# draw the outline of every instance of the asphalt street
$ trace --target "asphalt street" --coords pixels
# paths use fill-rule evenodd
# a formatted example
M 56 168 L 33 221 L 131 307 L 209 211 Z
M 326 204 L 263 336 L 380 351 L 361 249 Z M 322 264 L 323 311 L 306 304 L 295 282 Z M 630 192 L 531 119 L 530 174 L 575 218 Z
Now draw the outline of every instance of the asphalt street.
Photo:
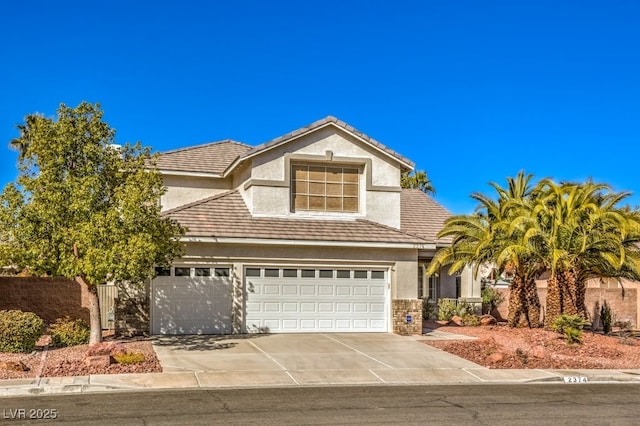
M 0 422 L 13 425 L 54 423 L 72 425 L 162 425 L 241 424 L 281 425 L 286 424 L 363 424 L 530 425 L 550 424 L 557 425 L 636 425 L 640 416 L 640 384 L 529 384 L 525 385 L 367 386 L 278 388 L 207 390 L 175 390 L 82 394 L 69 394 L 48 396 L 0 398 Z

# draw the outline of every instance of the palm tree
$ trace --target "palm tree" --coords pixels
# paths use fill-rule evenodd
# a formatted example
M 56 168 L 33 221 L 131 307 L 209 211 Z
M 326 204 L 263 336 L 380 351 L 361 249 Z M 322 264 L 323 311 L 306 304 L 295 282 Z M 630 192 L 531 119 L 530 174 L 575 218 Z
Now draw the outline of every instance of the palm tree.
M 401 187 L 404 188 L 415 189 L 419 189 L 426 194 L 435 195 L 436 191 L 427 175 L 425 171 L 419 170 L 412 173 L 410 172 L 403 173 L 401 176 Z
M 521 216 L 530 208 L 530 198 L 535 196 L 534 188 L 531 184 L 532 175 L 526 175 L 521 171 L 516 178 L 507 178 L 508 187 L 505 189 L 494 183 L 489 184 L 499 193 L 496 201 L 482 194 L 474 193 L 471 197 L 480 203 L 474 214 L 454 216 L 447 221 L 439 237 L 453 237 L 451 246 L 439 251 L 434 258 L 427 273 L 431 274 L 436 272 L 444 265 L 450 264 L 449 273 L 457 272 L 466 265 L 473 265 L 476 275 L 480 264 L 495 264 L 500 272 L 508 267 L 514 268 L 514 278 L 510 284 L 509 313 L 508 321 L 510 326 L 525 325 L 531 327 L 539 327 L 540 307 L 535 280 L 541 269 L 541 263 L 533 250 L 524 243 L 519 226 L 513 226 L 514 219 Z
M 547 179 L 540 182 L 538 189 L 542 195 L 537 198 L 527 225 L 527 242 L 538 247 L 549 271 L 545 326 L 550 327 L 555 318 L 562 314 L 577 314 L 589 318 L 585 303 L 586 284 L 589 279 L 610 277 L 640 279 L 639 254 L 637 244 L 640 238 L 640 224 L 638 212 L 617 207 L 618 203 L 629 195 L 625 193 L 613 193 L 608 185 L 594 183 L 590 180 L 583 184 L 565 183 L 557 184 L 551 180 Z
M 31 135 L 36 125 L 36 116 L 30 115 L 25 118 L 26 122 L 24 125 L 20 124 L 16 126 L 20 133 L 19 137 L 11 140 L 9 143 L 9 147 L 13 149 L 18 151 L 19 155 L 18 160 L 21 161 L 25 158 L 28 149 L 31 143 Z

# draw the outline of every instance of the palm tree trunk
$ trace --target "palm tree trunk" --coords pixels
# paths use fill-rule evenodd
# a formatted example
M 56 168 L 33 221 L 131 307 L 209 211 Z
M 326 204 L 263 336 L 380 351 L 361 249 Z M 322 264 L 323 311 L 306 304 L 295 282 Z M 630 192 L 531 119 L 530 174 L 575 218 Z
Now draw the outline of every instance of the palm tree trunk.
M 540 327 L 540 317 L 541 305 L 538 294 L 536 282 L 534 278 L 530 278 L 525 281 L 525 293 L 527 313 L 528 324 L 529 328 L 536 328 Z
M 544 325 L 546 329 L 550 329 L 553 322 L 562 312 L 562 296 L 561 287 L 556 273 L 551 275 L 547 282 L 546 312 L 544 320 Z
M 559 276 L 559 284 L 561 291 L 561 314 L 575 315 L 578 314 L 578 285 L 576 275 L 573 271 L 569 270 L 562 272 Z
M 510 284 L 509 306 L 508 317 L 508 325 L 511 327 L 517 327 L 522 326 L 523 319 L 526 322 L 526 299 L 523 286 L 524 282 L 520 276 L 516 275 Z

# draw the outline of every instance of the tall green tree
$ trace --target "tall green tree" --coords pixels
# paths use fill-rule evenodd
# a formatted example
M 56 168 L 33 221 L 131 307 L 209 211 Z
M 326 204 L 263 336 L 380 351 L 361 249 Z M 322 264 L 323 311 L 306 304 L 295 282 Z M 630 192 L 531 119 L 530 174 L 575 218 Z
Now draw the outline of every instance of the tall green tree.
M 402 173 L 401 178 L 401 187 L 409 189 L 419 189 L 426 194 L 435 195 L 436 191 L 432 183 L 428 177 L 426 172 L 421 170 L 416 170 L 418 171 Z
M 159 171 L 146 165 L 154 162 L 149 150 L 138 143 L 115 146 L 115 131 L 102 119 L 103 113 L 99 105 L 83 102 L 74 109 L 60 104 L 55 119 L 37 115 L 29 115 L 20 127 L 21 135 L 11 144 L 22 148 L 18 163 L 19 175 L 16 182 L 6 186 L 0 197 L 0 259 L 3 264 L 13 264 L 39 275 L 62 276 L 76 281 L 88 292 L 91 330 L 90 343 L 101 341 L 100 309 L 96 285 L 108 282 L 139 284 L 152 277 L 154 265 L 167 265 L 181 253 L 183 229 L 175 222 L 160 215 L 159 199 L 165 190 Z
M 534 187 L 530 184 L 533 175 L 526 175 L 521 171 L 516 178 L 508 178 L 506 189 L 495 183 L 489 184 L 499 193 L 496 200 L 483 194 L 475 193 L 470 196 L 479 203 L 474 214 L 454 216 L 447 221 L 438 237 L 452 237 L 452 245 L 439 251 L 434 258 L 427 273 L 436 273 L 443 265 L 450 265 L 450 273 L 458 271 L 464 267 L 473 265 L 476 275 L 480 266 L 486 264 L 496 265 L 499 271 L 509 268 L 514 270 L 514 277 L 510 284 L 509 313 L 508 323 L 512 326 L 525 325 L 531 327 L 538 327 L 540 320 L 540 306 L 535 281 L 536 276 L 540 271 L 541 265 L 535 254 L 528 246 L 521 244 L 520 228 L 512 226 L 514 219 L 530 208 L 529 199 L 535 195 Z
M 640 279 L 639 247 L 640 227 L 638 212 L 618 205 L 630 194 L 613 192 L 608 185 L 595 183 L 590 180 L 582 184 L 570 183 L 556 183 L 549 178 L 540 182 L 539 189 L 543 195 L 537 199 L 528 224 L 527 237 L 543 254 L 549 274 L 545 326 L 550 327 L 554 319 L 561 314 L 577 314 L 589 318 L 585 302 L 587 280 L 595 278 L 619 278 Z

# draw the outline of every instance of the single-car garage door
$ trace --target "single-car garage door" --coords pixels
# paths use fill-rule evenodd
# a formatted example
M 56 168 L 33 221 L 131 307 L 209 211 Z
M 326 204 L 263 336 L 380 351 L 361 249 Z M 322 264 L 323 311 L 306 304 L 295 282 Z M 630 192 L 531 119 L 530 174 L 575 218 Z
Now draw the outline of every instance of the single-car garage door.
M 250 332 L 387 332 L 387 270 L 297 268 L 259 267 L 253 268 L 245 268 L 246 302 L 246 329 Z
M 229 272 L 229 268 L 199 267 L 176 267 L 169 269 L 158 270 L 156 278 L 152 280 L 152 334 L 230 334 L 232 330 L 232 283 Z

